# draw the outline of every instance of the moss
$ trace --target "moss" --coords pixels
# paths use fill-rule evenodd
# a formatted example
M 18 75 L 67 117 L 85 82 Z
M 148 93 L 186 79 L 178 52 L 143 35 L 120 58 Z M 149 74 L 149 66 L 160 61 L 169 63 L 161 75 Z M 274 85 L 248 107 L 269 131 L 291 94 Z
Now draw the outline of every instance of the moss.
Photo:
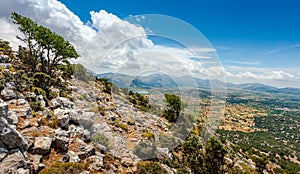
M 43 169 L 39 174 L 77 174 L 84 171 L 85 167 L 85 165 L 80 163 L 69 162 L 65 163 L 56 162 L 47 168 Z

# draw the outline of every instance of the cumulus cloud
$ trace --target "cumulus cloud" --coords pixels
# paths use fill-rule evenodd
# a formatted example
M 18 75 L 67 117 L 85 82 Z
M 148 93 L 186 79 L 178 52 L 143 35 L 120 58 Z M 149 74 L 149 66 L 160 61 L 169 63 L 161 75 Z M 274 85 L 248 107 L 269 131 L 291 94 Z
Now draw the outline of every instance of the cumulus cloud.
M 248 69 L 244 67 L 229 67 L 226 69 L 221 65 L 216 54 L 216 50 L 210 47 L 198 46 L 191 46 L 188 48 L 179 48 L 166 45 L 155 45 L 147 36 L 148 29 L 130 23 L 121 19 L 115 15 L 104 10 L 90 12 L 91 20 L 87 23 L 82 22 L 79 17 L 72 12 L 63 4 L 56 0 L 10 0 L 1 2 L 0 11 L 0 27 L 1 25 L 0 37 L 11 42 L 15 49 L 21 42 L 14 37 L 20 34 L 16 25 L 12 24 L 10 17 L 11 13 L 15 11 L 24 16 L 29 17 L 38 23 L 47 27 L 65 38 L 75 46 L 81 56 L 77 61 L 83 64 L 89 69 L 98 73 L 109 71 L 122 73 L 137 74 L 143 71 L 158 71 L 174 75 L 192 75 L 198 77 L 222 79 L 225 75 L 229 81 L 237 82 L 262 81 L 292 81 L 299 78 L 298 69 L 292 71 L 288 71 L 277 69 L 268 69 L 256 68 Z M 148 17 L 143 16 L 137 20 L 143 20 Z

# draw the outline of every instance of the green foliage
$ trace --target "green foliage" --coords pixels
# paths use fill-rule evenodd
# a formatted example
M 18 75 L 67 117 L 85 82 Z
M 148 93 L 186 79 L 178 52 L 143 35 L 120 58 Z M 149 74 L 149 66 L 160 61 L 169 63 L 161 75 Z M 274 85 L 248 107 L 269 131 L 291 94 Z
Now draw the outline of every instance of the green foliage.
M 201 151 L 199 150 L 203 147 L 202 146 L 198 138 L 194 136 L 190 136 L 183 144 L 182 146 L 183 152 L 183 160 L 184 164 L 188 166 L 192 171 L 194 173 L 203 173 L 204 171 L 204 157 Z
M 42 95 L 45 102 L 47 103 L 48 100 L 46 92 L 41 88 L 37 87 L 33 87 L 32 89 L 32 93 L 33 92 L 37 95 Z
M 81 64 L 75 64 L 73 65 L 74 73 L 73 75 L 76 79 L 86 82 L 88 81 L 87 72 L 86 68 Z
M 162 168 L 160 164 L 156 162 L 139 162 L 137 165 L 137 169 L 136 173 L 141 174 L 167 174 L 168 172 L 163 168 Z
M 116 125 L 118 127 L 125 131 L 128 131 L 129 129 L 127 125 L 119 122 L 117 122 Z
M 148 110 L 152 107 L 151 106 L 149 103 L 149 99 L 146 97 L 136 92 L 135 93 L 131 91 L 129 91 L 129 101 L 137 108 L 142 111 L 150 111 Z
M 144 131 L 143 133 L 142 131 L 142 136 L 148 139 L 154 138 L 154 136 L 153 132 Z
M 224 158 L 227 152 L 223 146 L 215 137 L 211 137 L 207 143 L 206 145 L 205 152 L 206 150 L 205 158 L 206 164 L 205 162 L 206 169 L 208 173 L 215 173 L 215 174 L 219 173 L 223 173 L 223 171 L 222 167 L 225 163 L 225 162 Z
M 134 154 L 143 159 L 149 159 L 154 157 L 155 155 L 156 147 L 149 141 L 145 142 L 141 142 L 136 146 L 134 147 L 133 152 Z
M 51 86 L 51 80 L 52 80 L 50 76 L 49 75 L 42 72 L 36 72 L 35 74 L 34 72 L 33 78 L 33 82 L 34 86 L 45 90 L 49 90 L 49 89 Z
M 77 174 L 84 171 L 86 165 L 79 163 L 70 162 L 64 163 L 57 162 L 39 172 L 39 174 Z
M 165 94 L 165 100 L 167 105 L 165 110 L 163 114 L 164 117 L 170 122 L 176 122 L 184 105 L 180 97 L 175 95 L 176 94 Z
M 9 42 L 2 39 L 0 39 L 0 51 L 4 53 L 2 54 L 9 56 L 10 60 L 11 59 L 15 56 L 13 56 L 13 51 L 11 47 Z
M 102 134 L 97 134 L 92 137 L 92 138 L 94 142 L 102 145 L 106 147 L 110 146 L 109 145 L 109 139 Z
M 34 99 L 33 101 L 29 101 L 30 106 L 35 112 L 42 111 L 45 109 L 43 108 L 40 101 L 35 101 Z
M 113 85 L 114 84 L 107 79 L 105 78 L 97 78 L 97 81 L 101 82 L 103 85 L 103 92 L 107 93 L 108 94 L 112 94 Z
M 15 12 L 13 12 L 12 15 L 13 22 L 19 26 L 19 30 L 23 33 L 23 38 L 17 37 L 26 44 L 26 47 L 19 47 L 19 56 L 20 60 L 23 64 L 23 67 L 31 69 L 32 72 L 36 72 L 38 69 L 52 77 L 54 76 L 54 71 L 57 70 L 57 66 L 67 59 L 79 57 L 75 49 L 69 42 L 64 40 L 64 38 L 51 31 L 51 30 L 40 25 L 34 22 L 29 18 L 22 16 Z

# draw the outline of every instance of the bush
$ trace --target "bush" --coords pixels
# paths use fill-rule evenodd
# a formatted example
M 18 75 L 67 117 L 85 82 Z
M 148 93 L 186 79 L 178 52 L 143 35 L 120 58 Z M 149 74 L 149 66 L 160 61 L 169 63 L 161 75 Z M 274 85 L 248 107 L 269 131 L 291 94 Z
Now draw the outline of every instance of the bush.
M 129 91 L 129 100 L 134 106 L 135 107 L 142 111 L 149 111 L 151 107 L 151 105 L 149 103 L 149 99 L 138 93 L 137 92 L 135 93 L 131 91 Z
M 149 159 L 155 157 L 155 155 L 156 147 L 149 142 L 145 143 L 147 142 L 141 142 L 136 146 L 134 147 L 133 152 L 136 155 L 142 159 Z
M 139 162 L 137 165 L 137 169 L 136 173 L 143 174 L 167 174 L 168 172 L 163 168 L 162 167 L 159 163 L 155 162 Z
M 102 145 L 106 147 L 110 146 L 109 145 L 109 139 L 102 134 L 97 134 L 92 137 L 93 141 L 94 142 Z
M 34 87 L 32 88 L 32 92 L 33 92 L 37 95 L 42 95 L 45 102 L 47 103 L 48 101 L 48 99 L 45 91 L 42 89 L 38 87 Z
M 85 165 L 80 163 L 69 162 L 65 163 L 64 163 L 57 162 L 46 168 L 39 172 L 39 174 L 77 174 L 84 171 Z
M 142 132 L 142 136 L 148 139 L 154 138 L 154 134 L 152 132 L 144 131 L 146 132 Z
M 42 111 L 45 109 L 41 106 L 41 102 L 39 101 L 29 101 L 30 106 L 35 112 Z
M 120 122 L 116 123 L 116 126 L 126 131 L 130 130 L 129 129 L 127 125 L 126 124 L 118 123 Z
M 163 114 L 164 117 L 170 122 L 176 122 L 184 105 L 180 97 L 175 95 L 176 94 L 165 94 L 165 100 L 167 105 L 165 110 Z

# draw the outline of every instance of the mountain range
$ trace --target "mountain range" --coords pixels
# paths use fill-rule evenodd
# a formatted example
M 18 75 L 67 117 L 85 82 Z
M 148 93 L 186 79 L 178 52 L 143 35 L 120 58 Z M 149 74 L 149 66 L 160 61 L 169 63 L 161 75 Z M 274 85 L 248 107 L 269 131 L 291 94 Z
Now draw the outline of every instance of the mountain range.
M 201 79 L 190 76 L 171 76 L 163 74 L 153 74 L 145 76 L 132 76 L 123 74 L 115 73 L 105 73 L 96 75 L 101 78 L 106 78 L 115 84 L 122 88 L 126 88 L 135 87 L 144 89 L 159 88 L 177 88 L 181 87 L 200 88 L 206 88 L 211 89 L 209 88 L 215 87 L 219 89 L 233 89 L 251 91 L 286 94 L 300 95 L 300 88 L 292 88 L 288 87 L 284 88 L 279 88 L 259 83 L 252 83 L 236 84 L 222 81 L 214 79 L 213 80 L 205 79 Z

